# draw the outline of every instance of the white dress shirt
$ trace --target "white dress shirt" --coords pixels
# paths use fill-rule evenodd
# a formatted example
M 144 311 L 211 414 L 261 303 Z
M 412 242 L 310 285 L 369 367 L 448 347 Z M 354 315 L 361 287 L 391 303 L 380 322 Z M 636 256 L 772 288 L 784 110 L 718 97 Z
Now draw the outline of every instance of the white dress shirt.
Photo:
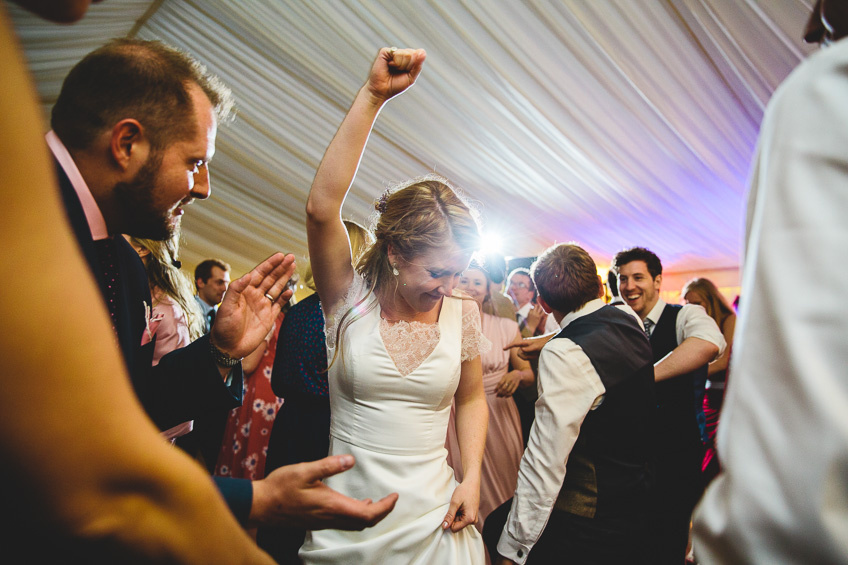
M 520 564 L 525 562 L 528 554 L 543 532 L 563 483 L 569 455 L 577 439 L 582 423 L 589 411 L 599 406 L 605 393 L 605 387 L 589 359 L 580 347 L 568 338 L 551 339 L 543 349 L 539 358 L 538 390 L 539 396 L 536 406 L 536 416 L 525 451 L 520 464 L 518 481 L 511 511 L 498 544 L 498 553 Z M 591 301 L 575 312 L 568 314 L 561 322 L 562 329 L 576 319 L 592 313 L 606 305 L 602 299 Z
M 750 183 L 746 245 L 740 305 L 724 407 L 718 429 L 717 447 L 722 460 L 722 472 L 711 484 L 695 513 L 694 546 L 699 563 L 848 564 L 848 302 L 848 181 L 848 40 L 843 39 L 807 58 L 776 91 L 765 113 Z
M 196 302 L 200 308 L 203 316 L 202 320 L 204 325 L 204 333 L 208 333 L 211 329 L 211 327 L 209 315 L 211 311 L 216 310 L 217 305 L 210 305 L 205 302 L 198 294 L 194 296 Z
M 547 314 L 545 325 L 544 334 L 548 334 L 554 332 L 558 332 L 561 328 L 556 322 L 552 314 Z M 533 308 L 533 304 L 529 302 L 517 310 L 516 314 L 520 317 L 517 321 L 521 322 L 522 320 L 526 320 L 530 310 Z
M 700 305 L 686 304 L 681 308 L 676 321 L 676 336 L 678 345 L 688 338 L 693 337 L 704 340 L 716 345 L 719 349 L 714 359 L 720 357 L 726 346 L 726 342 L 720 329 L 716 323 Z M 659 298 L 654 307 L 646 317 L 656 326 L 667 304 Z

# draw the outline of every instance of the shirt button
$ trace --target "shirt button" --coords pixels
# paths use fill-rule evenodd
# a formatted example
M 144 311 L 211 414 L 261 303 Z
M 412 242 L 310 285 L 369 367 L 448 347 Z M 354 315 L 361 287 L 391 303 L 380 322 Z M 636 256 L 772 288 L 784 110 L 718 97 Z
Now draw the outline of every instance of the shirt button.
M 517 552 L 517 556 L 520 558 L 523 557 L 524 553 L 523 550 L 519 549 Z

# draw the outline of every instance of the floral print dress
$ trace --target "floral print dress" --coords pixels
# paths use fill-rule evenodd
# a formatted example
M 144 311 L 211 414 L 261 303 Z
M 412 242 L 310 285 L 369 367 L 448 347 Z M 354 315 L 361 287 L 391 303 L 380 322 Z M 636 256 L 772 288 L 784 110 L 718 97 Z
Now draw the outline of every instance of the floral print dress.
M 214 474 L 218 476 L 258 480 L 264 478 L 264 471 L 270 435 L 278 409 L 283 403 L 283 399 L 276 396 L 271 387 L 271 377 L 277 345 L 277 341 L 284 314 L 282 312 L 276 321 L 276 326 L 263 356 L 257 368 L 249 375 L 245 375 L 244 386 L 243 404 L 231 411 L 226 427 Z

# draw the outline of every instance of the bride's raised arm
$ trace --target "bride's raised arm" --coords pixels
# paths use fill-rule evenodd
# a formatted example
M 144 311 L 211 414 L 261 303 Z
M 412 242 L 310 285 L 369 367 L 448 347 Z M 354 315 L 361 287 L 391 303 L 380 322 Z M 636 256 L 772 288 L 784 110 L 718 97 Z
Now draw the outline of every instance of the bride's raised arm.
M 328 308 L 340 301 L 350 284 L 353 276 L 349 241 L 341 216 L 343 202 L 352 183 L 373 125 L 384 103 L 413 85 L 421 71 L 426 55 L 424 49 L 406 49 L 382 48 L 374 61 L 367 81 L 357 94 L 350 109 L 324 155 L 310 190 L 306 209 L 308 246 L 315 283 L 321 302 Z

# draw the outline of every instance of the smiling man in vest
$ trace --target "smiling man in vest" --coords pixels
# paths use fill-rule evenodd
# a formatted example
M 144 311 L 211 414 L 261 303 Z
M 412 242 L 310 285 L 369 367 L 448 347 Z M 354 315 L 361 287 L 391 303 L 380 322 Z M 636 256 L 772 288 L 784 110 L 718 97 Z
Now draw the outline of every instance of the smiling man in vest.
M 656 254 L 641 246 L 618 252 L 611 267 L 617 273 L 620 296 L 642 320 L 653 350 L 658 410 L 656 445 L 655 515 L 652 520 L 652 537 L 658 565 L 672 564 L 679 565 L 684 562 L 688 543 L 691 514 L 703 491 L 701 468 L 704 452 L 703 440 L 705 420 L 702 407 L 707 373 L 707 364 L 720 355 L 726 344 L 719 327 L 702 307 L 690 304 L 683 306 L 666 304 L 659 296 L 662 280 L 662 264 Z

